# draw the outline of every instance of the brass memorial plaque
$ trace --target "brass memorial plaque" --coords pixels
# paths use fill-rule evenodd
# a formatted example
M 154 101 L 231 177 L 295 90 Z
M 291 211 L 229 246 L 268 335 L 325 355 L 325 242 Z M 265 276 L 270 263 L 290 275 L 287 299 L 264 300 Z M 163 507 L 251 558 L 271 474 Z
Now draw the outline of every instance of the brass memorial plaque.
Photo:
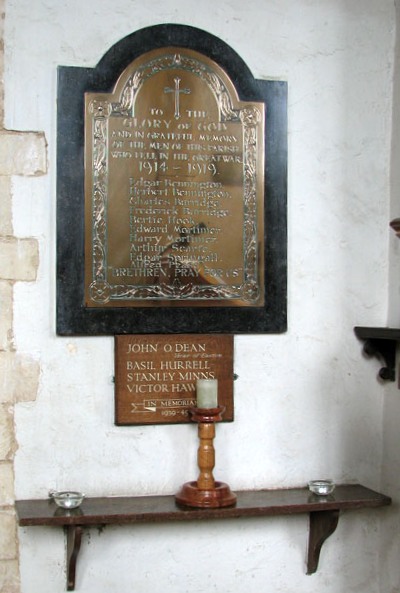
M 208 57 L 193 50 L 177 47 L 168 47 L 144 53 L 124 70 L 111 93 L 85 93 L 85 306 L 90 307 L 218 306 L 241 307 L 260 307 L 264 305 L 264 103 L 239 101 L 234 84 L 223 69 Z
M 190 422 L 188 410 L 196 405 L 196 395 L 195 388 L 197 379 L 218 379 L 218 404 L 227 408 L 222 418 L 226 421 L 233 421 L 233 335 L 155 335 L 151 336 L 133 335 L 115 336 L 115 424 L 120 425 L 175 423 L 185 423 Z

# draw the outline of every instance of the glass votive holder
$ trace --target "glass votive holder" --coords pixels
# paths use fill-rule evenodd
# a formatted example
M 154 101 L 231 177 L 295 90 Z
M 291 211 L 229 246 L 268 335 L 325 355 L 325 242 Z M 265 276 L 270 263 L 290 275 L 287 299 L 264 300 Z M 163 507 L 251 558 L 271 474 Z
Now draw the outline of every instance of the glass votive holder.
M 52 491 L 48 494 L 55 502 L 58 506 L 64 509 L 74 509 L 80 506 L 85 497 L 83 493 L 75 491 L 66 491 L 60 492 Z
M 335 484 L 333 480 L 329 479 L 325 479 L 323 480 L 315 480 L 309 481 L 308 486 L 310 491 L 314 494 L 321 496 L 326 496 L 332 493 L 335 488 Z

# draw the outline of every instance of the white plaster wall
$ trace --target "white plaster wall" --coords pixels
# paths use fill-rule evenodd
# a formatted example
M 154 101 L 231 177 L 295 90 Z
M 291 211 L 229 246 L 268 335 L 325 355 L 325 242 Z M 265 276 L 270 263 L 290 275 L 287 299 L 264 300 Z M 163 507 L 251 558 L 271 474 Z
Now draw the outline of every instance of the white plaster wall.
M 399 589 L 400 575 L 400 567 L 398 561 L 400 553 L 400 510 L 397 502 L 400 496 L 400 446 L 399 436 L 400 414 L 400 401 L 399 384 L 391 384 L 385 389 L 384 411 L 382 431 L 383 439 L 382 474 L 382 488 L 390 492 L 395 501 L 394 512 L 385 515 L 381 531 L 381 590 L 395 593 Z M 393 94 L 393 114 L 392 137 L 390 221 L 400 217 L 400 77 L 399 73 L 400 61 L 400 4 L 396 1 L 396 37 Z M 388 327 L 400 328 L 400 241 L 391 229 L 389 235 L 389 298 Z M 397 373 L 400 368 L 397 360 Z
M 228 482 L 233 489 L 288 487 L 305 484 L 311 477 L 330 476 L 339 482 L 355 480 L 375 489 L 380 488 L 384 391 L 375 378 L 380 363 L 363 359 L 353 325 L 386 325 L 388 304 L 388 232 L 390 185 L 390 149 L 395 17 L 393 0 L 175 0 L 113 0 L 6 0 L 5 122 L 9 129 L 44 130 L 49 144 L 49 176 L 35 179 L 13 178 L 15 235 L 38 237 L 41 257 L 38 282 L 17 285 L 15 293 L 15 340 L 18 350 L 39 359 L 42 367 L 40 390 L 36 401 L 16 405 L 15 422 L 19 447 L 15 462 L 16 495 L 18 499 L 46 497 L 49 488 L 77 488 L 91 495 L 174 493 L 183 482 L 196 476 L 196 432 L 193 426 L 114 427 L 113 420 L 113 338 L 60 338 L 55 335 L 55 229 L 56 65 L 94 66 L 113 44 L 133 31 L 149 25 L 171 22 L 193 25 L 220 37 L 241 55 L 257 78 L 287 79 L 289 86 L 289 221 L 288 332 L 282 335 L 239 336 L 235 341 L 235 423 L 218 426 L 216 477 Z M 392 510 L 346 513 L 323 549 L 318 574 L 305 576 L 305 557 L 308 530 L 306 516 L 198 524 L 108 528 L 101 535 L 94 529 L 86 536 L 79 561 L 77 590 L 86 593 L 128 592 L 153 593 L 219 592 L 374 593 L 379 592 L 379 549 L 383 516 Z M 59 593 L 65 589 L 64 543 L 59 529 L 20 529 L 22 593 Z M 400 585 L 398 579 L 391 588 L 381 588 L 381 593 L 393 593 Z M 390 570 L 397 561 L 394 557 L 385 567 Z

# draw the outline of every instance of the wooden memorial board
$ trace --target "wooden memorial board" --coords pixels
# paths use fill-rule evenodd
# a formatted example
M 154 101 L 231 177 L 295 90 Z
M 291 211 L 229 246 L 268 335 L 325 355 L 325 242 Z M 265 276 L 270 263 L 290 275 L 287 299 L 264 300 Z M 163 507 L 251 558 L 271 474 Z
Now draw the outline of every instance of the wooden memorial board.
M 185 423 L 190 422 L 188 409 L 196 406 L 195 384 L 197 379 L 218 379 L 218 403 L 226 408 L 223 417 L 224 421 L 233 421 L 233 335 L 157 335 L 149 336 L 131 335 L 115 336 L 115 424 L 120 425 Z

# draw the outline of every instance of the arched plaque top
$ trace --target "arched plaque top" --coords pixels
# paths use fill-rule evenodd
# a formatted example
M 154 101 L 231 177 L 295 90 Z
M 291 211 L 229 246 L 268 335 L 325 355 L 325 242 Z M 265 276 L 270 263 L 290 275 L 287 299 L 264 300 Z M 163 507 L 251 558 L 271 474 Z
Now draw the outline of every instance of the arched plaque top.
M 151 51 L 134 60 L 124 71 L 117 81 L 113 91 L 113 97 L 119 97 L 120 102 L 126 110 L 126 114 L 134 115 L 134 105 L 137 95 L 144 84 L 152 78 L 160 76 L 171 79 L 171 74 L 174 81 L 185 73 L 199 79 L 212 92 L 219 110 L 220 120 L 239 120 L 239 98 L 236 88 L 225 71 L 214 61 L 196 51 L 173 47 L 168 47 Z M 180 111 L 179 107 L 181 94 L 192 94 L 192 89 L 181 88 L 176 82 L 171 90 L 177 103 L 177 109 L 174 116 L 179 119 Z M 168 87 L 164 87 L 168 93 Z
M 196 51 L 199 55 L 206 56 L 221 67 L 240 91 L 241 98 L 248 100 L 254 100 L 259 92 L 257 82 L 254 78 L 250 69 L 240 55 L 227 43 L 211 33 L 195 27 L 177 24 L 161 24 L 143 28 L 128 35 L 117 42 L 102 56 L 94 70 L 100 72 L 103 80 L 109 80 L 110 88 L 116 71 L 116 65 L 122 73 L 132 61 L 151 51 L 168 47 L 189 49 Z

